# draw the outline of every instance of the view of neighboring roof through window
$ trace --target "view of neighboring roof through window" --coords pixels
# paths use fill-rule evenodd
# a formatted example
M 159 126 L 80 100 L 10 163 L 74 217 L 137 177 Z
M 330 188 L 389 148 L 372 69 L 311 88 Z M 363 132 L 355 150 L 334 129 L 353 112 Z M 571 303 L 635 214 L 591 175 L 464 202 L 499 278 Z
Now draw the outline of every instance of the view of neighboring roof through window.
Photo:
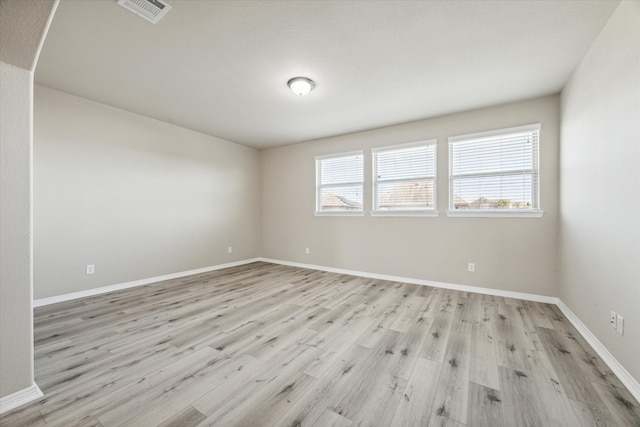
M 436 140 L 429 140 L 420 142 L 373 149 L 373 168 L 374 172 L 373 187 L 373 215 L 413 215 L 436 214 Z
M 480 216 L 496 215 L 539 216 L 543 215 L 539 205 L 538 162 L 540 125 L 536 124 L 449 138 L 449 215 Z
M 354 152 L 335 155 L 316 157 L 316 214 L 336 214 L 340 215 L 363 214 L 363 184 L 364 172 L 363 151 Z

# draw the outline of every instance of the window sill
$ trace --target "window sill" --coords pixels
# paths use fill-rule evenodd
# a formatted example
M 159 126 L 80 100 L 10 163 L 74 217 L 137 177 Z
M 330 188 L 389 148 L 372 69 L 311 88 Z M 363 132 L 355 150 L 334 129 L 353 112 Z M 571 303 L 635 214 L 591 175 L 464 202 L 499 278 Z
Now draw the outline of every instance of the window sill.
M 324 212 L 320 211 L 316 211 L 314 216 L 344 216 L 348 217 L 359 216 L 364 216 L 364 211 L 328 211 Z
M 544 211 L 538 210 L 515 211 L 503 210 L 504 211 L 496 210 L 474 210 L 465 209 L 461 210 L 447 210 L 447 217 L 478 217 L 501 218 L 538 218 L 543 217 Z
M 432 211 L 371 211 L 370 213 L 372 217 L 438 217 L 439 212 L 434 210 Z

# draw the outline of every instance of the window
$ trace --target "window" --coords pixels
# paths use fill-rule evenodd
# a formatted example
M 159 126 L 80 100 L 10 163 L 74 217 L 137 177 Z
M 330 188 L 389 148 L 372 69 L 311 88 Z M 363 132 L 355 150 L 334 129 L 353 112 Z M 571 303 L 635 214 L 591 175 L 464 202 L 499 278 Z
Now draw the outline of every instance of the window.
M 316 214 L 363 214 L 363 151 L 330 156 L 316 157 Z
M 501 216 L 505 215 L 540 216 L 538 186 L 538 157 L 540 124 L 532 125 L 449 138 L 449 172 L 450 176 L 449 213 L 453 215 L 470 216 Z
M 372 150 L 373 156 L 373 214 L 435 214 L 436 194 L 436 140 L 380 148 Z

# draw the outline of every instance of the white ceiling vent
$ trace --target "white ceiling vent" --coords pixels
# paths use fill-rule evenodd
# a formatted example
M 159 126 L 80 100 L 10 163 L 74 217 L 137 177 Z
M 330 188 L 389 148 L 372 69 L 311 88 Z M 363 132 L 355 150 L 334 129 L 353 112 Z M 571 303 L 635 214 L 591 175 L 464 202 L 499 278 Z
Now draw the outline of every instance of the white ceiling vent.
M 171 6 L 167 3 L 161 0 L 118 0 L 118 4 L 147 20 L 155 24 L 171 9 Z

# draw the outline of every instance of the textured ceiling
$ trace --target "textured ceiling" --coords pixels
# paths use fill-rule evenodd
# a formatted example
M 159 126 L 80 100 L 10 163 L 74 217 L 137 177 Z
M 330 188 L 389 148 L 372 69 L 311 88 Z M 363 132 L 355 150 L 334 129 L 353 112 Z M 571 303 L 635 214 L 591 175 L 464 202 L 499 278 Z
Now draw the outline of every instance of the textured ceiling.
M 249 146 L 263 148 L 333 136 L 558 92 L 618 5 L 618 1 L 220 1 L 167 0 L 174 8 L 157 24 L 151 24 L 116 4 L 116 0 L 73 1 L 61 0 L 36 68 L 36 83 Z M 295 97 L 285 85 L 289 78 L 302 75 L 314 79 L 317 88 L 305 97 Z
M 55 9 L 55 0 L 43 0 L 27 2 L 16 0 L 0 0 L 0 28 L 2 32 L 0 38 L 0 61 L 7 63 L 26 70 L 33 71 L 38 53 L 41 47 L 44 32 Z

